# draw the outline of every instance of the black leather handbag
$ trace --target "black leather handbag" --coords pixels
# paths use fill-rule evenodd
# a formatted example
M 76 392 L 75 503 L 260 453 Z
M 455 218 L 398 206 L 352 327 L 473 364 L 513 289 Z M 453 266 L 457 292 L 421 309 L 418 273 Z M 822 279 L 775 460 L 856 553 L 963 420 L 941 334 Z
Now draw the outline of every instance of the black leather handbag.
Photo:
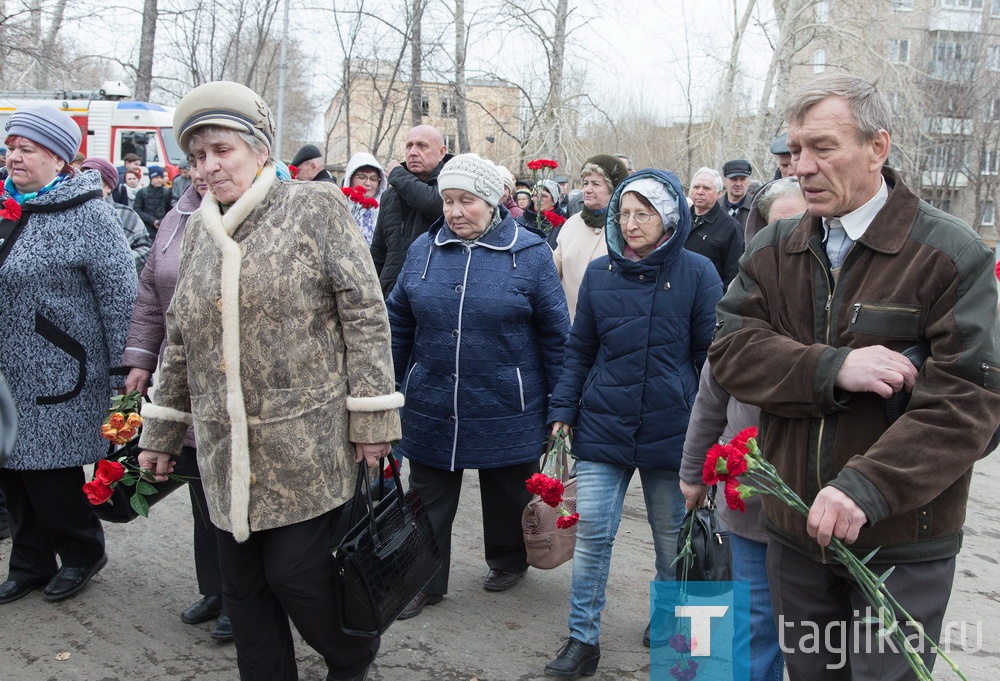
M 413 489 L 403 492 L 397 467 L 391 466 L 396 488 L 375 504 L 366 462 L 359 463 L 356 489 L 351 508 L 352 515 L 357 515 L 362 508 L 367 508 L 367 514 L 352 525 L 338 547 L 334 551 L 339 622 L 344 632 L 357 636 L 380 637 L 396 619 L 412 598 L 424 588 L 441 566 L 442 562 L 429 519 L 418 495 Z
M 118 483 L 113 488 L 111 497 L 105 502 L 94 507 L 94 513 L 103 521 L 115 523 L 127 523 L 139 517 L 139 512 L 131 505 L 131 499 L 135 491 L 135 487 Z M 128 443 L 118 446 L 111 443 L 106 460 L 117 461 L 124 456 L 131 467 L 138 468 L 138 456 L 142 451 L 138 444 L 141 432 L 141 428 Z M 145 479 L 144 483 L 151 485 L 157 490 L 155 494 L 143 495 L 146 502 L 150 507 L 157 503 L 179 487 L 185 484 L 185 481 L 172 479 L 160 482 Z
M 690 511 L 686 514 L 678 539 L 678 554 L 682 553 L 687 538 L 685 530 L 690 527 L 690 533 L 693 555 L 680 558 L 676 565 L 677 581 L 732 581 L 732 561 L 729 534 L 717 519 L 715 511 L 715 486 L 709 488 L 707 505 Z

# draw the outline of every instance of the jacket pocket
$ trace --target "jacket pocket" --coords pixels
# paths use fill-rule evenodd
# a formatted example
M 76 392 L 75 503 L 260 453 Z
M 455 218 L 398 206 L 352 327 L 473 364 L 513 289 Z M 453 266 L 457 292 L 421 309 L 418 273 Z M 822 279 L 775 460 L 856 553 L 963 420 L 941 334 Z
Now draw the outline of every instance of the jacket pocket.
M 77 362 L 77 381 L 73 388 L 68 392 L 56 395 L 38 395 L 35 401 L 37 405 L 53 405 L 68 401 L 79 395 L 85 384 L 87 376 L 86 357 L 86 350 L 82 344 L 60 328 L 53 322 L 40 313 L 36 312 L 35 317 L 35 332 L 68 355 Z
M 921 310 L 920 306 L 904 304 L 885 304 L 856 302 L 853 306 L 848 329 L 850 333 L 878 336 L 888 338 L 919 339 Z

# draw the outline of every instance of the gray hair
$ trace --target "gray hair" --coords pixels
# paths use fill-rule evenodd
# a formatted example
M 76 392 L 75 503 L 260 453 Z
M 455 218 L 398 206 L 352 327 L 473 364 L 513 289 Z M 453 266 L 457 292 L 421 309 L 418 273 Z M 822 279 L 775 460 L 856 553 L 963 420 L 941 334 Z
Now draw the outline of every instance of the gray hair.
M 581 169 L 580 176 L 581 180 L 587 176 L 593 174 L 595 174 L 603 178 L 609 190 L 613 193 L 615 189 L 615 185 L 604 168 L 594 163 L 585 163 Z
M 797 178 L 790 177 L 775 180 L 767 184 L 762 190 L 755 202 L 758 212 L 764 224 L 771 223 L 770 214 L 771 208 L 775 201 L 785 196 L 793 194 L 801 194 L 801 192 Z
M 213 125 L 207 125 L 197 129 L 188 136 L 186 153 L 189 157 L 193 157 L 191 150 L 197 141 L 201 141 L 210 136 L 234 136 L 246 143 L 255 154 L 267 153 L 265 165 L 274 165 L 275 161 L 267 144 L 259 138 L 251 134 L 225 127 Z
M 785 108 L 784 117 L 788 124 L 801 124 L 810 109 L 829 97 L 839 97 L 846 101 L 852 114 L 860 142 L 872 141 L 882 129 L 891 134 L 892 110 L 886 98 L 872 83 L 857 77 L 839 74 L 818 78 L 794 93 Z
M 700 175 L 707 175 L 712 177 L 717 192 L 722 192 L 724 185 L 721 174 L 715 169 L 707 167 L 700 167 L 692 176 L 691 185 L 695 184 L 696 178 Z

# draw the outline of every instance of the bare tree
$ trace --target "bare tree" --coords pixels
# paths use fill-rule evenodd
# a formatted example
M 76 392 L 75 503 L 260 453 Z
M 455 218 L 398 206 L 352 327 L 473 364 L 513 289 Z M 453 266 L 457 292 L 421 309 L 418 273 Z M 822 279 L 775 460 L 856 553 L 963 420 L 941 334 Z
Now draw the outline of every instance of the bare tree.
M 457 116 L 459 153 L 464 153 L 470 150 L 468 123 L 468 109 L 466 99 L 466 61 L 467 39 L 465 16 L 465 0 L 455 0 L 454 22 L 455 26 L 455 79 L 454 83 L 455 93 L 455 107 Z
M 155 37 L 158 14 L 157 13 L 157 0 L 144 0 L 138 64 L 135 92 L 135 98 L 140 101 L 147 101 L 151 98 L 153 69 L 153 61 L 155 46 Z
M 411 125 L 416 126 L 421 124 L 423 113 L 423 100 L 421 84 L 422 80 L 423 53 L 422 46 L 422 28 L 425 0 L 412 0 L 412 24 L 410 34 L 410 44 L 411 58 L 410 79 L 412 84 L 411 93 Z

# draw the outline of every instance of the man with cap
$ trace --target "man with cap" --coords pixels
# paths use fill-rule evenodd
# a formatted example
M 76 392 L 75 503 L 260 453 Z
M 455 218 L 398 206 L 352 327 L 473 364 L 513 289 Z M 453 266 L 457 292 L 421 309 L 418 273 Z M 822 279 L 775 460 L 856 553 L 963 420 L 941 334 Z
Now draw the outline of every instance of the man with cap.
M 164 171 L 160 166 L 150 166 L 148 172 L 150 184 L 137 192 L 133 208 L 145 224 L 151 239 L 155 237 L 160 221 L 173 205 L 175 199 L 170 189 L 165 186 Z
M 336 179 L 326 170 L 323 161 L 323 154 L 317 146 L 312 144 L 307 144 L 300 149 L 292 160 L 290 165 L 296 167 L 298 172 L 295 179 L 306 181 L 322 181 L 336 183 Z
M 740 159 L 727 161 L 723 167 L 725 194 L 718 200 L 724 211 L 725 211 L 739 222 L 742 229 L 745 225 L 752 201 L 752 197 L 748 196 L 749 177 L 752 173 L 752 167 L 748 160 Z
M 102 191 L 104 200 L 115 208 L 134 259 L 137 274 L 141 272 L 152 244 L 152 240 L 140 216 L 131 208 L 113 201 L 111 195 L 118 184 L 118 171 L 109 161 L 98 158 L 86 158 L 81 165 L 82 171 L 93 170 L 100 174 L 102 181 Z
M 791 154 L 787 145 L 787 133 L 781 133 L 772 143 L 770 149 L 770 153 L 775 156 L 778 166 L 775 172 L 773 179 L 779 179 L 789 177 L 794 177 L 794 172 L 792 168 L 792 161 Z
M 438 189 L 437 177 L 442 167 L 452 157 L 447 151 L 443 136 L 439 130 L 430 125 L 418 125 L 408 132 L 405 147 L 405 165 L 393 159 L 384 167 L 389 186 L 382 195 L 381 206 L 371 244 L 371 253 L 380 278 L 383 294 L 388 297 L 402 268 L 409 246 L 442 215 L 442 201 Z
M 191 185 L 191 174 L 190 163 L 185 159 L 178 163 L 179 173 L 173 180 L 171 186 L 171 192 L 173 196 L 173 202 L 176 203 L 187 187 Z

